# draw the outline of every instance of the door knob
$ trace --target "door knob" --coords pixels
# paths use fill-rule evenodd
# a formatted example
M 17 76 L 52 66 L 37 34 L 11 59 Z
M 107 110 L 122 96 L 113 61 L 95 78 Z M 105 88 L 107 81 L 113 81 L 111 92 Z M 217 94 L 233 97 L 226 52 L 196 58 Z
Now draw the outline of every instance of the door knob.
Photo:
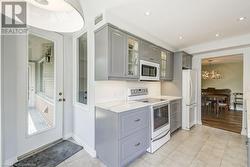
M 59 102 L 63 101 L 63 99 L 59 98 L 61 99 L 58 99 Z

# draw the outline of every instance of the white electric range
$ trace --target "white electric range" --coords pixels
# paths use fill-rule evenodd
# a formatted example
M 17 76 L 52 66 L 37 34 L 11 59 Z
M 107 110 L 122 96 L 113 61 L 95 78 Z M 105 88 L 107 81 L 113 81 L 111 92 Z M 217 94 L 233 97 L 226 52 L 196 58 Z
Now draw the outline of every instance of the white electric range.
M 148 95 L 148 89 L 146 88 L 134 88 L 132 89 L 128 89 L 128 100 L 135 101 L 139 101 L 145 103 L 149 103 L 151 107 L 151 143 L 148 152 L 153 153 L 168 141 L 170 140 L 170 107 L 169 102 L 167 99 L 155 98 L 150 98 Z

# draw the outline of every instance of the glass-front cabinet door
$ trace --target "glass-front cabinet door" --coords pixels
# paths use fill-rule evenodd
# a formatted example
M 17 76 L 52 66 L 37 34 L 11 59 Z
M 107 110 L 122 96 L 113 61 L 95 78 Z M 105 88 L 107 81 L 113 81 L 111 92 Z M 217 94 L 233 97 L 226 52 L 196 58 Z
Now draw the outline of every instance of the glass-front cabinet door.
M 160 71 L 161 75 L 161 78 L 164 79 L 166 78 L 167 72 L 166 74 L 167 70 L 167 53 L 165 51 L 161 51 L 161 73 Z
M 139 40 L 133 37 L 129 36 L 127 38 L 127 66 L 126 73 L 128 77 L 133 78 L 138 78 L 139 76 Z

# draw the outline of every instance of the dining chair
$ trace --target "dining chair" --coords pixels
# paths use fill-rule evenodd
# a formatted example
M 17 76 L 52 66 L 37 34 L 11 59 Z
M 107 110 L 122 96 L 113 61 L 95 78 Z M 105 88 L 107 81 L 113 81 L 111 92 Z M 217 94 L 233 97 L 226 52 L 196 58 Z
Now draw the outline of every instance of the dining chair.
M 242 107 L 243 103 L 243 93 L 233 93 L 234 99 L 234 103 L 233 101 L 234 107 L 234 111 L 236 111 L 237 107 L 237 105 L 241 105 Z
M 217 106 L 218 107 L 217 112 L 217 117 L 219 113 L 223 111 L 226 112 L 229 110 L 228 105 L 226 101 L 226 99 L 222 98 L 220 99 L 218 99 Z

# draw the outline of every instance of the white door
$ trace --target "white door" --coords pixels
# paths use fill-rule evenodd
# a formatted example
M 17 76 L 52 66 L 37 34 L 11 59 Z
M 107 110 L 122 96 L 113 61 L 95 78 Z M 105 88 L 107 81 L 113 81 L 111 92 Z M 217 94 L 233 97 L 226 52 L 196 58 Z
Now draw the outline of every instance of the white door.
M 33 28 L 29 28 L 29 33 L 26 39 L 27 45 L 27 53 L 23 54 L 19 53 L 20 55 L 18 63 L 20 69 L 18 73 L 20 82 L 18 87 L 19 91 L 19 104 L 20 108 L 18 115 L 18 156 L 22 155 L 58 140 L 62 138 L 63 112 L 63 41 L 63 37 L 59 34 Z

